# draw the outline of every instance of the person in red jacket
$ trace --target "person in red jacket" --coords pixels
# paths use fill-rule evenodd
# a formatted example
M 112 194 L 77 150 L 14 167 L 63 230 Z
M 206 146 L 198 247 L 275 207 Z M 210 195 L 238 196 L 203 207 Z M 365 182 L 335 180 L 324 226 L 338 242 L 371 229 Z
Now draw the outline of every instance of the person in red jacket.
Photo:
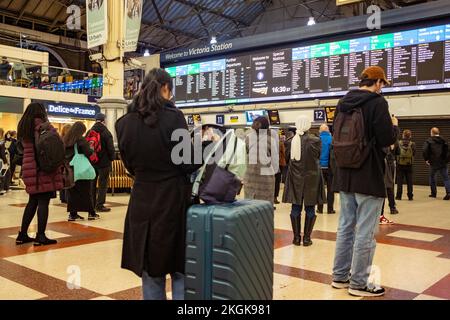
M 39 103 L 31 103 L 27 108 L 18 125 L 18 138 L 23 148 L 23 154 L 22 177 L 26 187 L 26 191 L 29 195 L 29 200 L 23 214 L 21 229 L 16 240 L 17 245 L 33 242 L 35 246 L 57 244 L 56 240 L 48 239 L 45 234 L 49 211 L 49 203 L 51 198 L 56 198 L 56 191 L 63 189 L 63 181 L 62 170 L 58 169 L 54 172 L 49 174 L 39 170 L 36 160 L 35 153 L 35 136 L 44 126 L 46 130 L 57 130 L 52 127 L 48 121 L 47 114 L 44 106 Z M 35 239 L 28 237 L 28 229 L 37 211 L 38 218 L 38 230 Z

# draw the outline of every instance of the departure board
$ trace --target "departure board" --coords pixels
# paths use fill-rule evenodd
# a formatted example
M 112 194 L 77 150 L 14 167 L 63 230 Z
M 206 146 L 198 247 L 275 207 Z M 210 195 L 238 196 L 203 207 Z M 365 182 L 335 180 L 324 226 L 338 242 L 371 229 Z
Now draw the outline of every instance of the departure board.
M 349 90 L 357 88 L 361 72 L 368 66 L 377 65 L 384 68 L 391 85 L 383 89 L 384 93 L 428 90 L 435 89 L 450 89 L 450 23 L 441 25 L 364 37 L 356 37 L 345 40 L 301 46 L 294 46 L 226 57 L 226 58 L 172 66 L 165 68 L 173 79 L 175 102 L 180 107 L 218 105 L 326 97 L 342 96 Z

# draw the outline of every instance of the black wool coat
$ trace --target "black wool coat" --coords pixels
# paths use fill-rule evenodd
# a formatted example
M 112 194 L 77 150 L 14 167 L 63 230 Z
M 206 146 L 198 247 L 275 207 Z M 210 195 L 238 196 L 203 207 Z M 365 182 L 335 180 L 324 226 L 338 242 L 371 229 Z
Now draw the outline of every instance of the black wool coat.
M 187 164 L 181 164 L 177 165 L 172 162 L 171 153 L 177 142 L 171 142 L 172 133 L 177 129 L 187 129 L 186 121 L 181 111 L 171 104 L 167 104 L 159 114 L 157 124 L 154 128 L 147 125 L 140 114 L 136 112 L 130 112 L 117 121 L 116 128 L 121 157 L 128 171 L 135 176 L 135 180 L 126 216 L 122 256 L 122 268 L 133 271 L 136 275 L 141 276 L 144 270 L 152 277 L 160 277 L 177 272 L 184 273 L 185 254 L 186 212 L 190 203 L 191 187 L 188 175 L 198 169 L 201 165 Z M 188 146 L 194 155 L 192 141 L 188 138 Z
M 323 204 L 325 199 L 324 185 L 319 161 L 321 152 L 321 139 L 311 134 L 306 134 L 301 137 L 302 156 L 300 161 L 290 159 L 283 197 L 283 202 L 301 205 L 303 202 L 305 206 L 314 206 L 318 204 Z

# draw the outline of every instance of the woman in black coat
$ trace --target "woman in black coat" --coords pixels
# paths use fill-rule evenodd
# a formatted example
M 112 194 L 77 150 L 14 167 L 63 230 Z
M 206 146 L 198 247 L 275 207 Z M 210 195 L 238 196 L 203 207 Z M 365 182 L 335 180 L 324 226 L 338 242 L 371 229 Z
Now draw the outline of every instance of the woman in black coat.
M 165 284 L 166 275 L 170 274 L 172 278 L 172 291 L 173 299 L 180 300 L 184 298 L 184 280 L 186 212 L 190 203 L 191 189 L 189 175 L 202 165 L 194 165 L 192 160 L 194 153 L 189 132 L 183 113 L 170 102 L 172 87 L 172 80 L 169 74 L 161 69 L 152 69 L 145 79 L 141 90 L 128 109 L 128 113 L 117 121 L 116 128 L 121 157 L 127 170 L 136 178 L 126 216 L 122 258 L 122 267 L 132 271 L 142 279 L 144 300 L 166 300 Z M 170 140 L 175 130 L 183 134 L 184 149 L 191 151 L 192 158 L 180 163 L 176 161 L 181 152 L 175 151 L 172 159 L 172 150 L 179 142 Z
M 306 214 L 304 231 L 303 246 L 312 246 L 311 236 L 314 226 L 316 218 L 315 211 L 315 205 L 324 203 L 325 196 L 324 187 L 319 161 L 321 152 L 321 139 L 308 133 L 311 126 L 311 122 L 307 117 L 301 116 L 296 120 L 296 134 L 291 142 L 290 160 L 283 197 L 283 203 L 292 203 L 291 216 L 291 220 L 294 237 L 293 244 L 299 246 L 301 242 L 301 218 L 302 204 L 305 208 Z
M 67 198 L 67 212 L 69 212 L 68 221 L 84 220 L 84 217 L 80 216 L 77 212 L 89 212 L 88 220 L 95 220 L 99 219 L 99 215 L 95 213 L 92 201 L 92 195 L 91 180 L 78 180 L 73 188 L 67 190 L 66 196 Z M 79 154 L 83 154 L 88 158 L 93 152 L 88 142 L 85 140 L 84 135 L 86 132 L 86 126 L 81 122 L 77 122 L 76 121 L 64 137 L 65 151 L 67 164 L 71 162 L 75 154 L 75 145 Z

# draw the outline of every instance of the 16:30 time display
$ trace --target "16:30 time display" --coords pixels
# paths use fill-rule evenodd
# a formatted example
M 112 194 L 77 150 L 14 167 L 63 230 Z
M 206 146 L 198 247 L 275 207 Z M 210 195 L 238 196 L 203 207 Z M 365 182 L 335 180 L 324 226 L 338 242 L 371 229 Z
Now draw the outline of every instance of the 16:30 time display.
M 275 93 L 286 93 L 291 92 L 291 88 L 286 86 L 281 86 L 277 87 L 272 87 L 272 92 Z

